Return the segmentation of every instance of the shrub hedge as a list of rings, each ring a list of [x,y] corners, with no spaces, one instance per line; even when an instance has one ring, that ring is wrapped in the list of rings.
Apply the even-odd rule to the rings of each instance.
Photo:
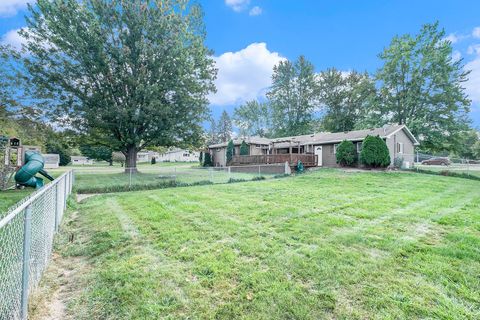
[[[389,153],[388,148],[384,140],[378,136],[367,136],[362,144],[362,150],[360,154],[360,162],[366,166],[375,168],[380,167],[387,167],[390,163],[391,159]]]
[[[345,140],[340,143],[336,149],[336,162],[342,166],[353,166],[356,164],[357,160],[357,153],[355,147],[355,146],[352,141],[349,141]]]

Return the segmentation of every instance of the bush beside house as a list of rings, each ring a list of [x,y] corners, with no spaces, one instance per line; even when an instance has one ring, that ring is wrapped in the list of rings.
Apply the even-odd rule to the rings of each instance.
[[[233,140],[230,140],[228,143],[226,151],[226,163],[229,164],[232,160],[235,152]]]
[[[387,167],[391,161],[389,153],[388,148],[384,140],[378,136],[367,136],[363,142],[362,146],[362,150],[360,154],[360,162],[367,167],[371,167],[375,168],[380,167]]]
[[[345,140],[340,143],[336,149],[336,162],[342,166],[353,166],[356,164],[357,160],[357,153],[355,147],[355,146],[352,141],[349,141]]]
[[[213,162],[212,159],[211,154],[206,152],[204,155],[204,159],[203,164],[204,167],[209,167],[213,166]]]
[[[240,148],[240,155],[249,155],[249,150],[248,146],[245,141],[242,141]]]

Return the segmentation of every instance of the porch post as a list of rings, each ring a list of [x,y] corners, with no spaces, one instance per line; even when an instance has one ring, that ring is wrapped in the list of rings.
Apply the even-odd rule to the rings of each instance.
[[[292,164],[292,144],[290,140],[289,143],[289,151],[290,159],[289,163]]]

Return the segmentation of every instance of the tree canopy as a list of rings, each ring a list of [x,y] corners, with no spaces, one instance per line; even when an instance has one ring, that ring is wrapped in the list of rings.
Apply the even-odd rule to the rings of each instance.
[[[22,33],[28,40],[26,47],[30,53],[26,60],[26,66],[39,96],[45,99],[58,115],[68,118],[69,124],[79,131],[90,134],[92,138],[123,152],[126,156],[128,167],[136,167],[136,154],[140,149],[153,145],[177,145],[183,143],[196,144],[202,132],[201,123],[207,116],[207,93],[213,90],[216,73],[210,51],[204,45],[205,33],[201,8],[184,0],[134,0],[128,1],[114,0],[57,1],[39,0],[35,6],[30,6],[30,14],[26,17],[28,30]]]

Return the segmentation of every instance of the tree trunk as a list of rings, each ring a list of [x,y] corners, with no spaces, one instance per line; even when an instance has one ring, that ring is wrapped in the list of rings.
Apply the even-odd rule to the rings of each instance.
[[[136,173],[137,171],[136,163],[137,161],[137,151],[135,146],[133,145],[127,147],[126,157],[125,172],[126,173]]]

